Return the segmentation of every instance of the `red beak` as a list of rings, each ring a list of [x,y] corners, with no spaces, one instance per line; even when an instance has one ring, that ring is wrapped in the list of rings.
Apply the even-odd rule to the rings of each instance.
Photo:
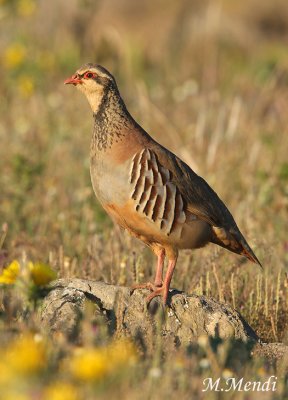
[[[82,82],[82,80],[81,79],[76,76],[78,75],[73,75],[72,77],[65,80],[64,83],[65,84],[75,84],[73,85],[81,84]]]

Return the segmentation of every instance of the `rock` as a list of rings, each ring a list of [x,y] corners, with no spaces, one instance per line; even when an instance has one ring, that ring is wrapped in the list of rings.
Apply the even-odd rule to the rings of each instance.
[[[147,309],[145,300],[148,290],[135,290],[132,294],[129,288],[107,284],[102,282],[80,279],[60,279],[51,284],[49,293],[44,300],[41,315],[44,328],[54,332],[60,332],[72,340],[76,340],[79,336],[81,321],[87,301],[92,302],[95,306],[98,314],[109,327],[111,333],[116,330],[123,331],[128,335],[143,340],[159,327],[157,320],[161,319],[161,335],[172,339],[176,345],[187,345],[201,335],[207,335],[213,337],[239,339],[244,342],[251,341],[257,344],[255,354],[275,358],[280,358],[287,354],[287,347],[280,343],[270,344],[262,343],[254,331],[238,312],[228,305],[220,303],[213,299],[202,296],[185,294],[174,290],[170,292],[170,302],[169,307],[164,307],[160,298],[154,298]]]

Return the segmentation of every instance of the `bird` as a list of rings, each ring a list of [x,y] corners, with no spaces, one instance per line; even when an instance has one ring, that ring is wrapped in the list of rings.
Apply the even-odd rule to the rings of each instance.
[[[129,112],[121,96],[115,79],[111,73],[101,65],[88,63],[81,67],[63,83],[76,86],[86,97],[92,109],[94,122],[90,150],[90,172],[93,189],[102,206],[115,223],[146,244],[157,257],[155,281],[134,285],[131,289],[145,288],[151,291],[146,299],[148,304],[155,296],[161,296],[164,304],[168,304],[170,285],[180,249],[197,249],[212,243],[245,257],[252,262],[261,266],[260,262],[248,244],[227,207],[205,180],[197,174],[182,160],[151,137],[135,120]],[[167,269],[164,276],[164,260],[167,259]]]

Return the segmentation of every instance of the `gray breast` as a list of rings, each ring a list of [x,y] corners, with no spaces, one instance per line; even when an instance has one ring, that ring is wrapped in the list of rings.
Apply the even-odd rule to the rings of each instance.
[[[115,165],[103,157],[103,158],[97,160],[91,161],[90,169],[91,179],[94,191],[98,199],[102,203],[113,203],[117,198],[117,204],[120,206],[125,204],[129,199],[130,194],[129,189],[129,178],[128,174],[129,168],[129,160],[125,163],[119,165]]]

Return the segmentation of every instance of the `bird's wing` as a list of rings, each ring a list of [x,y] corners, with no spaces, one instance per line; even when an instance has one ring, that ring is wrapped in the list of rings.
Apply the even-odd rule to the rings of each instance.
[[[155,154],[160,164],[171,172],[172,176],[172,180],[183,197],[187,205],[187,211],[210,224],[214,233],[214,242],[236,253],[244,255],[252,261],[261,265],[259,261],[248,244],[238,227],[233,217],[223,202],[203,178],[199,176],[183,161],[171,152],[154,141],[150,148]]]
[[[174,183],[175,183],[186,202],[188,211],[196,215],[207,222],[212,226],[237,228],[235,220],[223,202],[203,178],[198,175],[183,161],[171,152],[161,146],[162,145],[155,144],[152,149],[155,153],[159,161],[163,166],[171,171]]]

